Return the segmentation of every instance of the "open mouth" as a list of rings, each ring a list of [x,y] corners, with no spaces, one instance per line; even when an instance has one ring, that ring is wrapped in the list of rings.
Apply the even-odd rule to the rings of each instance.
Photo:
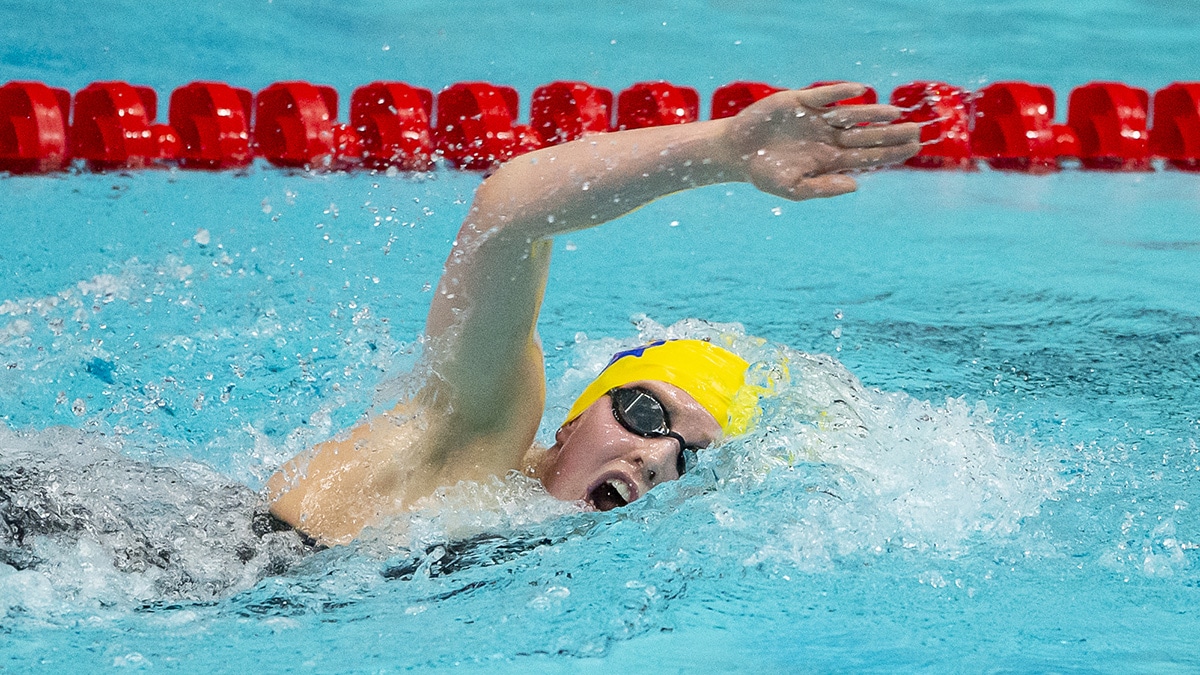
[[[618,479],[613,478],[602,482],[590,491],[587,499],[597,510],[606,511],[627,505],[631,500],[631,489],[626,483]]]

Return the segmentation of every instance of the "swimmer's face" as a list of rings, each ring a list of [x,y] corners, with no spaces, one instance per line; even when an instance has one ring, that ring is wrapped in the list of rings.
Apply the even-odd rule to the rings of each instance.
[[[657,484],[678,478],[679,441],[670,437],[643,437],[628,430],[614,417],[611,398],[606,394],[557,432],[555,444],[547,452],[539,473],[543,484],[551,495],[564,500],[583,500],[599,510],[609,510],[636,500]],[[661,381],[647,380],[630,383],[624,387],[642,387],[651,392],[662,404],[667,413],[671,430],[683,437],[689,448],[711,445],[721,436],[722,431],[715,418],[684,390]]]

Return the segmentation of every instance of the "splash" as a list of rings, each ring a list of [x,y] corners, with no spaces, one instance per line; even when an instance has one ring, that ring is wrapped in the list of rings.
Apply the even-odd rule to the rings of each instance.
[[[1066,487],[1038,448],[1023,439],[996,439],[993,413],[983,404],[952,397],[935,404],[900,393],[867,388],[833,356],[808,354],[748,335],[738,324],[714,324],[692,319],[666,327],[644,317],[637,319],[638,337],[622,340],[577,338],[575,360],[552,389],[548,410],[563,410],[574,394],[602,369],[613,352],[653,340],[676,338],[707,339],[727,346],[752,363],[747,379],[769,393],[760,399],[761,412],[751,432],[703,455],[690,489],[702,493],[717,528],[738,531],[759,542],[744,562],[748,565],[783,561],[814,571],[896,551],[916,551],[953,557],[967,554],[975,542],[994,542],[1018,535],[1023,521],[1038,514],[1042,503]],[[549,415],[541,430],[543,438],[551,436],[557,415]]]
[[[83,612],[125,611],[173,601],[210,601],[253,586],[265,576],[283,572],[304,556],[308,549],[294,532],[277,529],[266,515],[258,494],[198,463],[183,461],[160,467],[131,459],[123,453],[123,440],[101,431],[60,427],[20,433],[0,426],[0,613],[52,616]]]
[[[412,365],[414,348],[391,339],[386,317],[377,316],[365,302],[330,303],[331,338],[313,335],[304,305],[295,302],[287,285],[216,244],[212,247],[185,246],[183,253],[148,262],[133,258],[111,265],[106,272],[81,279],[44,296],[0,300],[0,421],[13,427],[96,424],[136,439],[135,447],[200,459],[250,485],[261,485],[279,463],[348,424],[369,404],[373,381]],[[228,279],[263,276],[260,287],[247,294]],[[175,443],[153,444],[164,436]],[[248,443],[254,445],[255,453],[243,452]]]

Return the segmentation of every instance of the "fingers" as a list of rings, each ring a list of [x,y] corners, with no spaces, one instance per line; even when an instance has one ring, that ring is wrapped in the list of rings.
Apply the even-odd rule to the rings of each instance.
[[[899,107],[881,104],[872,104],[870,105],[856,105],[838,106],[822,114],[822,118],[832,126],[845,129],[861,124],[870,123],[891,122],[899,118],[903,112]]]
[[[841,153],[836,162],[837,170],[854,170],[871,168],[901,162],[917,154],[921,146],[915,141],[899,145],[865,148],[848,148]]]
[[[797,99],[801,104],[813,108],[820,108],[861,95],[866,91],[866,86],[856,83],[841,83],[797,91]]]
[[[758,184],[759,189],[774,195],[794,201],[799,201],[815,198],[835,196],[855,191],[858,187],[855,179],[848,175],[836,174],[825,174],[818,176],[800,179],[793,184]]]
[[[794,200],[813,198],[831,197],[849,193],[857,190],[857,184],[854,178],[846,175],[836,174],[829,174],[802,180],[796,187],[794,195],[803,195],[798,197],[792,196]]]
[[[915,123],[905,123],[851,128],[839,132],[839,142],[842,147],[851,148],[865,148],[886,146],[902,145],[919,142],[920,126]]]

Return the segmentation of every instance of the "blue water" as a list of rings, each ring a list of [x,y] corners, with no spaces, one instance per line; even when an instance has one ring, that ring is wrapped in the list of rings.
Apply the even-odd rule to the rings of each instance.
[[[422,176],[306,175],[256,166],[241,175],[162,171],[0,179],[4,244],[0,255],[0,476],[26,466],[38,484],[21,492],[28,508],[57,510],[79,529],[38,535],[0,566],[0,665],[19,673],[110,670],[383,672],[460,665],[470,670],[921,671],[1191,672],[1200,668],[1195,641],[1200,632],[1200,183],[1194,174],[1050,174],[885,172],[864,176],[858,194],[793,205],[732,185],[671,197],[607,227],[559,239],[541,323],[550,387],[545,438],[585,380],[616,348],[666,334],[726,334],[764,367],[787,362],[788,377],[756,432],[704,457],[697,471],[619,512],[582,514],[517,479],[453,489],[354,545],[304,557],[286,537],[248,535],[255,490],[284,459],[404,394],[430,291],[479,176],[442,170]],[[1200,73],[1197,18],[1186,1],[994,4],[851,2],[828,7],[734,0],[583,7],[553,3],[271,3],[188,7],[164,3],[10,4],[0,7],[0,79],[36,79],[75,90],[96,79],[122,78],[166,92],[192,79],[213,78],[252,88],[297,76],[350,90],[373,79],[396,78],[433,88],[475,77],[515,85],[525,98],[542,82],[573,77],[615,88],[658,77],[710,91],[735,78],[801,85],[817,79],[858,78],[886,93],[897,84],[930,77],[966,86],[1015,77],[1068,89],[1097,78],[1156,88]]]

